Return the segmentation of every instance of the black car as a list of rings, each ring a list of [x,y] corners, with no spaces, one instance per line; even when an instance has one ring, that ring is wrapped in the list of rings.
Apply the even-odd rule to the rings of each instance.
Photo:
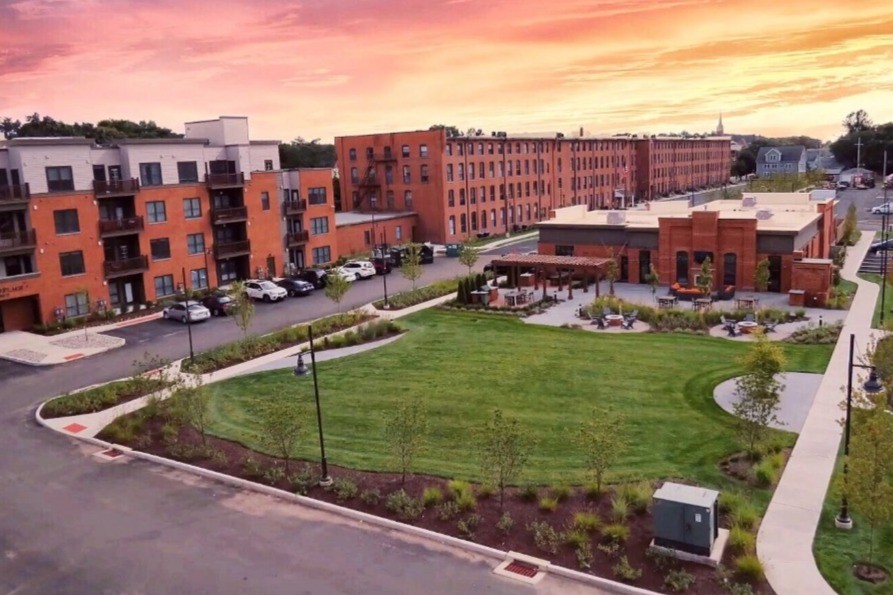
[[[213,293],[201,299],[201,304],[209,310],[212,316],[224,316],[230,313],[235,304],[231,297],[223,293]]]
[[[316,289],[320,289],[326,287],[328,273],[321,269],[305,269],[298,274],[298,278],[311,284]]]
[[[289,297],[301,296],[301,297],[309,295],[315,288],[310,282],[300,279],[279,279],[281,280],[275,281],[277,285],[285,289],[288,293]]]
[[[394,267],[400,267],[408,252],[409,248],[408,246],[403,246],[399,247],[395,247],[390,250],[390,256]],[[420,244],[418,247],[420,264],[431,264],[434,260],[434,248],[427,244]]]
[[[393,265],[392,264],[392,259],[389,257],[381,258],[383,257],[377,257],[372,259],[371,263],[372,262],[375,268],[377,275],[385,275],[391,273]]]
[[[878,242],[871,245],[868,251],[869,253],[874,254],[880,251],[884,251],[893,250],[893,239],[889,239],[884,241]]]

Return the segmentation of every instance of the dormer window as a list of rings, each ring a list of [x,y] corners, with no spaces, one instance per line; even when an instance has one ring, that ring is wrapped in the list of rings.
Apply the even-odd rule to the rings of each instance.
[[[779,151],[775,150],[767,151],[766,158],[767,162],[779,162],[781,159],[781,155]]]

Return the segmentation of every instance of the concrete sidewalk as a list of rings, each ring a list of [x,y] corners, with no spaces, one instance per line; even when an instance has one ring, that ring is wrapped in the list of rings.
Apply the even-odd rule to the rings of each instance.
[[[836,461],[843,429],[840,422],[842,415],[839,405],[845,396],[841,390],[847,380],[849,335],[854,334],[859,355],[863,355],[875,337],[881,337],[882,332],[871,329],[871,322],[879,291],[876,284],[859,279],[856,274],[872,240],[871,234],[863,234],[857,245],[849,249],[841,277],[857,283],[858,289],[844,322],[843,329],[794,449],[761,524],[757,539],[757,553],[765,568],[766,576],[773,589],[780,595],[810,594],[818,595],[834,593],[817,568],[812,548],[825,497]]]

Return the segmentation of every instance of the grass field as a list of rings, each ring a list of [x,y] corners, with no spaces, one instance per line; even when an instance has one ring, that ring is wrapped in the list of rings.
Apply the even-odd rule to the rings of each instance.
[[[329,462],[347,467],[370,470],[390,470],[381,417],[398,397],[406,395],[424,400],[429,418],[428,448],[418,461],[418,471],[447,477],[480,478],[472,432],[499,407],[508,415],[519,418],[538,440],[527,469],[526,480],[543,483],[584,481],[583,463],[572,441],[579,423],[596,408],[611,408],[627,417],[622,431],[631,444],[612,478],[684,478],[719,486],[726,482],[716,466],[719,459],[737,450],[731,417],[714,404],[711,392],[717,383],[741,373],[736,359],[747,349],[747,344],[709,337],[680,334],[606,334],[525,324],[517,319],[480,314],[428,310],[400,320],[410,331],[397,342],[368,352],[319,364],[319,381]],[[279,389],[308,404],[307,427],[300,456],[312,460],[318,456],[311,379],[295,379],[288,369],[242,377],[213,385],[211,433],[258,448],[254,411],[258,403]],[[833,346],[785,345],[789,371],[823,372]],[[777,434],[792,444],[793,434]]]

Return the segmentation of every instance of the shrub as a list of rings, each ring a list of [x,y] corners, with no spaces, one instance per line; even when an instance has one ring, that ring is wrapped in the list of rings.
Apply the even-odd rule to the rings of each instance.
[[[460,511],[466,512],[471,511],[476,509],[477,504],[476,499],[474,495],[471,491],[469,491],[459,495],[455,501]]]
[[[728,545],[734,553],[745,554],[754,552],[755,544],[755,536],[749,531],[738,525],[733,525],[729,532]]]
[[[566,501],[572,494],[572,488],[565,484],[554,486],[551,490],[551,497],[558,502]]]
[[[440,504],[435,507],[435,511],[438,518],[443,521],[447,521],[452,519],[460,512],[458,505],[455,501],[448,501]]]
[[[241,465],[244,473],[247,478],[252,479],[259,478],[263,475],[263,471],[257,461],[249,456],[242,460]]]
[[[607,543],[601,543],[596,545],[596,548],[610,558],[615,557],[619,553],[620,547],[620,543],[612,541]]]
[[[381,501],[381,496],[379,490],[375,488],[370,488],[362,491],[359,496],[361,501],[365,504],[369,506],[375,506]]]
[[[553,512],[557,509],[558,505],[558,501],[554,498],[548,497],[544,497],[539,500],[539,504],[538,504],[540,511],[549,513]]]
[[[456,499],[463,494],[472,493],[472,486],[468,481],[454,479],[448,481],[447,488],[453,499]]]
[[[509,512],[505,511],[501,516],[496,525],[499,530],[505,534],[509,533],[514,524],[514,522]]]
[[[759,517],[757,511],[750,504],[742,503],[731,515],[733,524],[736,524],[747,530],[752,530],[756,525]]]
[[[561,541],[561,537],[550,524],[544,521],[542,522],[533,521],[527,527],[528,531],[532,532],[534,537],[534,541],[537,548],[548,553],[554,554],[557,553],[559,545]]]
[[[750,584],[746,583],[728,583],[727,590],[730,595],[754,595],[754,591]]]
[[[342,479],[337,479],[332,483],[331,490],[335,493],[337,502],[343,502],[354,498],[359,494],[359,489],[356,483],[349,479],[346,478]]]
[[[763,567],[756,555],[748,554],[735,558],[735,563],[736,575],[742,579],[747,581],[754,582],[762,579],[764,575]]]
[[[528,502],[534,502],[538,500],[539,496],[539,491],[537,486],[530,484],[526,484],[522,489],[519,494],[520,500]]]
[[[612,518],[616,523],[620,523],[626,520],[629,515],[629,506],[626,500],[621,497],[615,495],[611,501],[611,512]]]
[[[263,480],[269,485],[274,486],[281,480],[285,478],[285,469],[276,465],[274,465],[267,468],[263,473]]]
[[[429,285],[413,290],[390,295],[388,300],[390,309],[394,310],[406,308],[411,306],[456,292],[458,284],[465,277],[458,277],[453,279],[439,281]],[[378,309],[383,309],[384,305],[383,299],[373,303],[374,307]]]
[[[604,539],[614,543],[621,543],[627,541],[630,535],[630,530],[628,526],[620,523],[615,523],[602,527],[601,532]]]
[[[767,462],[775,471],[780,471],[784,464],[784,456],[780,451],[782,448],[782,444],[775,442],[767,446],[767,451],[773,454],[767,458]]]
[[[581,546],[589,543],[589,535],[584,531],[572,528],[563,534],[565,543],[575,548],[575,549]]]
[[[422,502],[410,496],[402,489],[400,489],[388,495],[385,502],[385,506],[387,510],[396,514],[401,520],[414,520],[421,516],[423,509]]]
[[[622,500],[624,500],[632,511],[637,514],[642,514],[647,512],[649,506],[653,495],[653,490],[649,482],[642,482],[635,484],[626,484],[621,487],[618,494]]]
[[[811,325],[797,330],[784,340],[785,342],[801,344],[835,344],[842,329],[842,323],[835,323],[821,326],[821,327]]]
[[[631,566],[626,556],[621,556],[617,563],[612,568],[613,575],[624,582],[632,582],[640,578],[642,574],[642,569],[637,569]]]
[[[587,482],[583,487],[583,491],[586,497],[591,500],[596,501],[600,499],[604,492],[604,488],[599,486],[596,482]]]
[[[720,493],[719,500],[719,508],[722,513],[733,514],[740,506],[747,504],[744,498],[740,493],[732,491],[725,491]]]
[[[671,592],[682,592],[687,590],[695,581],[695,576],[683,569],[678,569],[676,570],[670,570],[667,574],[664,580],[664,584]]]
[[[777,471],[769,459],[767,459],[754,466],[752,470],[755,483],[760,487],[768,487],[773,485],[777,479]]]
[[[483,499],[487,499],[493,496],[496,492],[496,488],[492,484],[486,483],[479,486],[477,493],[479,497]]]
[[[480,515],[476,514],[472,514],[467,517],[458,521],[457,524],[457,529],[461,535],[470,541],[473,541],[476,528],[477,528],[480,523],[481,519]]]
[[[443,497],[442,493],[439,487],[435,486],[429,486],[424,489],[422,497],[422,501],[425,507],[428,508],[440,503],[442,501]]]
[[[601,519],[596,513],[586,512],[576,512],[573,518],[572,526],[576,529],[590,533],[596,532],[601,525]]]
[[[593,561],[593,556],[590,544],[586,542],[576,547],[575,554],[578,566],[582,570],[586,570],[592,567],[591,566]]]
[[[312,474],[307,466],[302,469],[302,470],[290,476],[288,480],[292,490],[299,495],[306,495],[314,483]],[[249,465],[246,461],[254,461],[249,457],[243,464],[243,468],[247,468]]]

